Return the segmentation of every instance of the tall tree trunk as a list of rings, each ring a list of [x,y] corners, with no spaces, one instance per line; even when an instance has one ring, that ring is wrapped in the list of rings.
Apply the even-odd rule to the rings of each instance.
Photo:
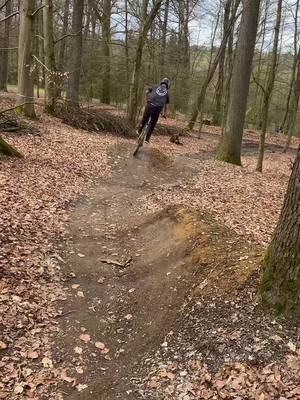
[[[255,124],[258,129],[261,129],[262,124],[261,121],[262,102],[261,97],[261,88],[260,81],[262,69],[262,63],[263,55],[265,47],[265,41],[267,30],[267,26],[268,16],[270,5],[270,0],[265,0],[265,6],[263,12],[264,17],[262,23],[261,34],[262,40],[261,38],[261,43],[259,55],[257,72],[255,81],[256,85],[254,99],[254,105],[255,113],[254,111],[255,120]]]
[[[34,106],[34,92],[32,64],[32,48],[34,41],[34,18],[33,14],[35,10],[35,0],[20,0],[20,20],[19,37],[18,60],[18,96],[17,105],[19,105],[19,111],[29,118],[36,118]]]
[[[139,35],[137,45],[135,58],[134,63],[134,68],[132,76],[132,82],[131,86],[129,102],[128,111],[128,120],[131,126],[135,126],[136,122],[138,107],[138,96],[140,79],[142,60],[143,51],[145,43],[146,38],[150,28],[159,10],[163,0],[156,0],[150,13],[147,15],[148,0],[143,0],[143,16]]]
[[[68,83],[67,91],[66,95],[67,107],[75,108],[79,108],[79,96],[80,78],[82,62],[82,27],[83,16],[84,0],[74,0],[73,3],[72,28],[72,35],[73,33],[72,41],[70,58],[69,67],[69,73],[70,75]]]
[[[285,314],[300,319],[300,216],[300,146],[294,165],[278,224],[264,260],[260,288],[260,293],[262,298],[263,304],[274,309],[277,314]]]
[[[291,141],[294,131],[298,108],[300,95],[300,49],[299,47],[297,62],[296,76],[295,80],[292,94],[290,104],[287,120],[286,126],[287,132],[287,140],[284,148],[284,152],[286,152],[290,145]]]
[[[225,50],[220,58],[218,70],[218,80],[216,90],[216,107],[213,120],[214,125],[219,125],[221,124],[222,116],[222,103],[224,84],[224,79],[225,59]],[[224,14],[223,29],[223,36],[226,35],[226,32],[228,28],[230,14],[231,4],[231,0],[227,0],[225,4]],[[226,42],[225,46],[226,48],[227,44]]]
[[[8,65],[8,52],[7,48],[9,47],[9,35],[11,22],[11,18],[8,18],[4,23],[4,30],[3,35],[0,39],[0,90],[5,91],[7,91],[7,85]],[[8,0],[5,7],[5,15],[6,17],[10,15],[12,11],[12,1]]]
[[[50,114],[55,114],[56,99],[57,101],[56,82],[56,76],[55,57],[54,48],[53,25],[53,5],[52,0],[43,0],[43,20],[44,42],[45,67],[45,111]]]
[[[221,139],[217,155],[218,160],[232,163],[237,165],[241,165],[241,149],[245,116],[249,89],[252,61],[254,52],[257,29],[260,4],[260,0],[243,0],[243,14],[238,39],[236,52],[233,69],[233,78],[231,82],[230,99],[226,127],[223,135]]]
[[[58,68],[57,68],[60,73],[63,73],[64,71],[65,60],[66,40],[64,40],[64,39],[60,41],[58,59]],[[65,0],[64,5],[63,18],[63,22],[61,36],[63,37],[67,34],[68,30],[69,11],[70,5],[70,0]]]
[[[263,98],[262,121],[262,129],[260,138],[259,149],[259,154],[256,169],[257,172],[262,172],[265,146],[265,142],[266,134],[268,123],[269,109],[273,91],[278,61],[278,47],[279,41],[281,20],[282,10],[282,0],[278,0],[276,22],[275,29],[273,46],[271,63],[266,88],[264,88]]]
[[[224,98],[222,114],[222,126],[221,135],[223,136],[224,131],[226,124],[228,110],[228,106],[230,98],[230,88],[232,76],[234,56],[234,25],[231,30],[231,32],[228,39],[227,54],[226,61],[226,77],[224,87]],[[231,14],[234,10],[233,9],[233,2],[231,5]]]
[[[129,52],[128,33],[128,0],[125,0],[125,50],[126,68],[126,81],[127,79],[126,85],[129,89],[130,84],[129,79],[129,73],[130,75],[129,68]]]
[[[193,108],[191,117],[190,121],[188,125],[189,130],[193,129],[199,113],[202,115],[202,111],[206,93],[208,87],[213,77],[222,55],[226,49],[226,45],[227,41],[235,22],[237,10],[240,3],[240,1],[236,0],[232,17],[231,17],[228,28],[226,33],[223,37],[217,53],[214,59],[211,63],[204,81],[202,85],[198,96]],[[200,125],[202,124],[202,120],[200,118]],[[201,125],[199,129],[201,131]]]
[[[292,71],[288,94],[287,99],[285,112],[283,120],[281,124],[281,126],[285,131],[290,104],[292,94],[296,75],[297,64],[298,48],[298,18],[299,12],[300,0],[297,0],[294,21],[294,55],[293,62]]]
[[[106,104],[110,104],[110,53],[111,31],[111,0],[104,0],[103,3],[102,31],[102,52],[104,65],[103,66],[102,90],[101,97],[101,101]]]
[[[165,74],[165,64],[166,54],[167,34],[168,25],[169,9],[169,0],[166,0],[165,3],[164,16],[162,30],[161,46],[160,55],[160,73],[161,79]]]

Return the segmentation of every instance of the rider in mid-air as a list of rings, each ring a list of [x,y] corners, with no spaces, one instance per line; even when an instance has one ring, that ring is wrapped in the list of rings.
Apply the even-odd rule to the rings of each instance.
[[[167,106],[169,103],[169,96],[168,92],[170,87],[170,82],[168,78],[164,78],[159,85],[156,85],[148,89],[147,94],[147,102],[141,122],[137,130],[137,134],[139,135],[149,120],[146,138],[145,142],[148,143],[158,120],[160,113],[165,117],[167,112]]]

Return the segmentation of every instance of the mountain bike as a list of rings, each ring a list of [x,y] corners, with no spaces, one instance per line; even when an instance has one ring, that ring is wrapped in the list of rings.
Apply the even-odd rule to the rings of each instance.
[[[148,126],[151,119],[151,116],[140,134],[137,141],[137,145],[133,154],[134,158],[136,156],[139,150],[143,145],[145,141],[147,133]],[[161,113],[161,117],[166,118],[166,116],[162,114]]]
[[[133,154],[134,158],[136,156],[139,150],[143,145],[146,138],[148,125],[149,125],[150,117],[149,119],[139,136],[137,141],[137,145]]]

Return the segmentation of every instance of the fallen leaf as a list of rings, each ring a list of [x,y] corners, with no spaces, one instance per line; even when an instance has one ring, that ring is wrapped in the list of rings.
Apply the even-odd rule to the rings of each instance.
[[[27,358],[32,359],[36,359],[40,356],[39,355],[37,351],[31,351],[27,352]]]
[[[76,384],[76,389],[80,392],[84,390],[88,387],[86,384],[78,384],[77,386]]]
[[[90,342],[91,338],[90,335],[86,334],[82,334],[79,336],[80,340],[84,341],[86,343]]]
[[[77,294],[78,297],[84,297],[84,293],[82,291],[78,291]]]
[[[14,393],[19,394],[23,393],[24,389],[21,385],[17,385],[16,387],[15,385],[14,392]]]
[[[103,354],[107,354],[110,350],[109,349],[105,347],[101,352]]]
[[[79,366],[75,367],[76,372],[79,374],[83,374],[84,371],[82,367],[77,367]]]
[[[102,350],[105,349],[105,344],[101,342],[95,342],[95,347]]]
[[[6,342],[5,344],[3,341],[0,341],[0,350],[3,350],[7,348]]]
[[[292,342],[288,342],[287,345],[289,349],[293,352],[296,352],[296,347]]]
[[[61,374],[60,375],[61,379],[66,382],[71,383],[75,384],[73,383],[75,383],[75,379],[71,377],[70,377],[67,375],[67,371],[66,370],[62,370]]]
[[[74,349],[75,353],[78,354],[82,354],[83,351],[81,347],[77,347],[77,345]]]
[[[47,357],[45,357],[42,359],[42,363],[45,368],[49,368],[51,369],[53,368],[53,364],[52,360]]]
[[[78,289],[80,286],[80,284],[74,284],[70,287],[72,287],[72,289]]]

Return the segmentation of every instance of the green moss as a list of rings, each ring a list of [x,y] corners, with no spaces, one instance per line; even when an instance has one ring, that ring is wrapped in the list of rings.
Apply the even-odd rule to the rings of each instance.
[[[242,166],[240,155],[239,155],[232,153],[226,151],[223,144],[221,143],[219,147],[218,152],[216,156],[216,160],[229,163],[235,165]]]
[[[56,116],[55,105],[53,104],[46,104],[45,107],[45,111],[48,115],[55,116]]]
[[[194,121],[190,121],[187,126],[186,129],[188,131],[192,131],[194,128],[195,122]]]
[[[12,157],[15,157],[22,158],[23,156],[17,149],[7,143],[1,138],[0,139],[0,154]]]

